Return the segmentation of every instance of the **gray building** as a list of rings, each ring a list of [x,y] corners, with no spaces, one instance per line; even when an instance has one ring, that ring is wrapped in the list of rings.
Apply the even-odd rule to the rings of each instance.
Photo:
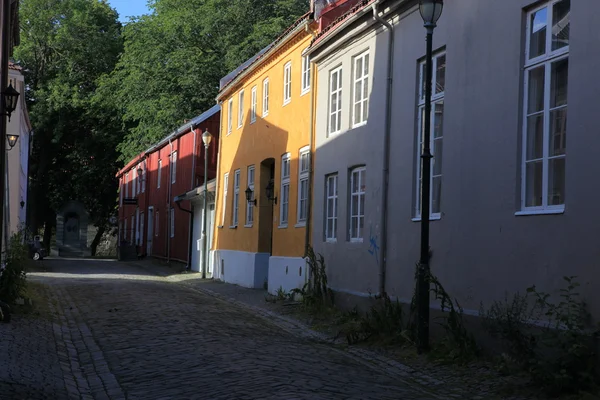
[[[447,2],[433,37],[434,60],[431,145],[433,152],[431,218],[432,270],[448,291],[460,301],[466,312],[476,314],[481,302],[487,304],[535,284],[541,291],[554,292],[563,285],[563,276],[577,276],[594,316],[600,315],[600,301],[592,296],[599,275],[594,266],[600,255],[600,216],[593,212],[596,197],[595,148],[600,142],[593,110],[600,83],[593,78],[600,67],[599,35],[594,33],[600,2],[589,0],[559,0],[541,1],[523,0],[456,0]],[[426,33],[416,0],[363,0],[314,39],[309,51],[317,72],[313,226],[314,249],[326,257],[330,284],[337,293],[363,297],[383,291],[408,303],[413,294],[415,265],[419,259],[420,233],[420,175],[421,117],[424,104],[423,83]],[[568,164],[565,132],[569,133]],[[576,29],[570,34],[570,20]]]

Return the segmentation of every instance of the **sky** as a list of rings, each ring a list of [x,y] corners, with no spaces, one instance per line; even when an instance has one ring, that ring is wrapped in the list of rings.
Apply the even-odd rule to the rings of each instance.
[[[115,8],[119,14],[119,20],[122,22],[126,22],[129,20],[128,16],[137,16],[149,13],[149,10],[147,6],[147,0],[108,0],[111,7]]]

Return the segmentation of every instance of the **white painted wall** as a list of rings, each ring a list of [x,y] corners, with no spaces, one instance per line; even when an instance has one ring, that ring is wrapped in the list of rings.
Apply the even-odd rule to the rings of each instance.
[[[307,280],[307,276],[308,266],[304,258],[298,257],[278,257],[272,256],[269,260],[268,285],[268,292],[274,294],[281,288],[286,292],[288,292],[296,288],[302,288]]]
[[[263,287],[268,278],[269,264],[269,253],[258,253],[230,250],[215,250],[211,252],[216,263],[214,270],[213,278],[228,283],[236,284],[245,287],[258,289]]]

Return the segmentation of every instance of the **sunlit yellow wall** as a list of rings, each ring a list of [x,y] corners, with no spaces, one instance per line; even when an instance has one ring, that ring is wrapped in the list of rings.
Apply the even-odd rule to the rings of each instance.
[[[302,95],[302,51],[308,47],[312,36],[302,28],[298,33],[273,55],[259,62],[259,67],[235,87],[222,99],[220,159],[218,174],[218,199],[213,249],[220,249],[258,252],[260,215],[262,207],[271,207],[264,194],[268,182],[260,176],[260,164],[264,159],[275,158],[275,173],[274,177],[275,195],[281,200],[281,156],[287,152],[291,153],[290,196],[287,228],[279,228],[280,200],[273,208],[273,256],[298,257],[304,255],[305,227],[297,226],[299,150],[310,144],[311,94],[316,84],[311,80],[311,89]],[[252,227],[245,227],[246,207],[247,167],[255,164],[255,191],[259,206],[254,207],[254,223]],[[240,168],[239,215],[237,228],[232,227],[234,184],[234,171]],[[284,76],[284,65],[291,60],[291,102],[283,106]],[[263,80],[269,78],[269,114],[263,118]],[[256,122],[250,123],[252,92],[253,86],[257,87],[257,112]],[[239,93],[244,89],[244,118],[242,127],[238,128],[238,105]],[[233,130],[228,135],[228,101],[233,98]],[[224,175],[229,172],[228,195],[224,206]],[[223,220],[223,207],[225,207],[225,215]]]

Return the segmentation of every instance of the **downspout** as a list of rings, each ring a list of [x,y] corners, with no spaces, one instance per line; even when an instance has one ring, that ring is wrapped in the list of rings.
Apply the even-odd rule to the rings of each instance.
[[[168,207],[167,213],[168,217],[168,223],[166,243],[167,251],[167,263],[170,264],[170,250],[171,228],[171,201],[172,179],[172,175],[173,159],[172,161],[173,145],[170,137],[169,139],[170,152],[169,157],[169,173],[168,178],[169,182],[167,203]]]
[[[190,201],[191,210],[189,210],[190,216],[189,230],[188,237],[188,260],[187,271],[191,270],[192,251],[193,245],[193,207]],[[193,125],[191,128],[194,135],[192,157],[192,168],[191,185],[190,190],[195,187],[196,159],[196,155],[197,131]],[[181,208],[178,203],[179,208]],[[183,211],[188,211],[187,209]]]
[[[313,141],[314,133],[314,100],[316,91],[315,64],[309,60],[311,69],[311,85],[310,116],[309,120],[310,124],[309,131],[310,138],[309,139],[309,146],[310,152],[309,163],[307,197],[308,195],[307,207],[307,211],[305,233],[305,248],[304,257],[308,257],[308,249],[310,245],[311,214],[312,208],[312,200],[313,172],[314,154],[317,153],[313,151],[314,139]],[[314,31],[310,31],[313,38],[313,40],[316,35]],[[309,28],[307,23],[306,29],[308,32]]]
[[[146,233],[142,233],[146,235],[146,249],[143,249],[143,253],[147,256],[148,242],[148,227],[150,222],[149,220],[150,214],[149,216],[148,210],[150,205],[149,198],[150,189],[149,178],[149,173],[148,166],[149,162],[148,157],[149,157],[147,153],[145,153],[144,160],[144,175],[143,175],[145,186],[145,206],[146,210],[144,210],[144,215],[147,221],[144,225],[145,227]],[[154,212],[152,218],[155,219]]]
[[[389,174],[390,152],[391,124],[392,100],[392,85],[393,63],[394,35],[393,28],[390,23],[379,16],[377,8],[377,3],[372,4],[373,18],[387,28],[389,32],[388,61],[387,70],[386,105],[384,143],[383,176],[383,180],[382,184],[383,190],[382,198],[381,229],[381,261],[379,275],[379,292],[380,296],[386,295],[386,278],[387,256],[387,231],[388,209]]]

